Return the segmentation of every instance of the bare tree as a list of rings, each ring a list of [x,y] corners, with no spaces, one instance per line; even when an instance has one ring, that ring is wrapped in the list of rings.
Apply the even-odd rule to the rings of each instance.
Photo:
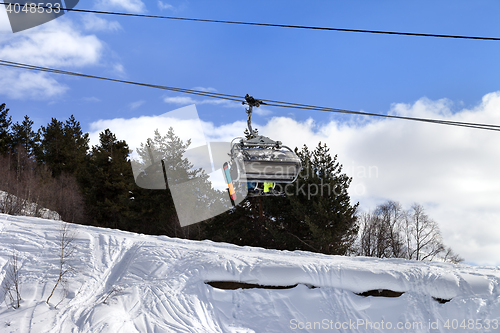
[[[406,251],[403,236],[404,212],[400,204],[392,201],[387,202],[378,206],[374,212],[370,213],[361,214],[360,237],[360,244],[359,246],[361,255],[383,258],[402,258],[406,257]]]
[[[423,206],[415,204],[406,212],[399,203],[392,201],[388,201],[378,206],[373,212],[365,213],[360,215],[360,226],[357,254],[359,255],[383,258],[403,258],[415,260],[432,260],[436,257],[441,257],[443,260],[458,263],[465,260],[458,255],[454,253],[451,248],[445,249],[442,239],[438,224],[425,213]]]
[[[17,146],[14,155],[0,156],[0,172],[1,176],[0,185],[0,189],[6,192],[3,199],[0,203],[0,211],[7,214],[16,215],[27,215],[36,216],[40,215],[41,206],[40,205],[40,189],[44,187],[41,181],[37,170],[38,168],[36,161],[26,153],[22,146]]]
[[[402,234],[405,217],[405,213],[400,204],[393,201],[388,201],[385,203],[378,206],[375,212],[381,220],[381,223],[384,227],[386,239],[386,251],[389,251],[388,257],[397,258],[404,258],[406,253],[404,238]]]
[[[443,260],[446,262],[450,262],[456,264],[460,263],[464,261],[464,258],[463,258],[457,254],[449,247],[444,251],[446,251],[443,257]]]
[[[431,260],[436,256],[445,250],[442,240],[438,224],[425,214],[423,206],[415,203],[408,212],[406,217],[405,232],[407,248],[407,253],[408,259],[423,260]]]
[[[86,218],[84,212],[84,199],[75,176],[70,174],[64,173],[53,179],[50,169],[45,165],[38,165],[34,158],[26,153],[22,146],[18,146],[15,153],[6,156],[0,155],[0,190],[7,192],[0,199],[0,212],[13,215],[26,215],[42,217],[44,212],[44,208],[56,211],[63,220],[74,223],[86,223]]]
[[[387,237],[387,231],[381,218],[375,213],[367,213],[361,214],[360,222],[360,255],[381,258],[387,257],[389,244]]]
[[[69,262],[73,255],[76,248],[74,244],[75,237],[75,233],[70,227],[70,223],[62,222],[60,226],[58,241],[59,249],[59,271],[58,278],[53,289],[46,302],[48,304],[56,289],[60,284],[63,288],[63,295],[61,301],[54,306],[57,307],[65,298],[67,294],[67,280],[64,278],[67,274],[74,271],[74,269],[69,263]]]
[[[18,254],[16,250],[14,250],[12,256],[9,261],[9,265],[7,269],[3,284],[3,289],[5,293],[5,300],[7,307],[11,306],[12,308],[16,309],[20,307],[21,296],[20,285],[19,273],[18,258]]]
[[[16,173],[12,166],[12,156],[10,155],[4,156],[0,154],[0,190],[5,191],[2,200],[0,200],[0,212],[7,214],[16,215],[20,214],[22,210],[23,206],[22,200],[14,195],[17,190],[17,184]]]
[[[374,240],[373,234],[371,231],[371,221],[372,215],[369,211],[368,213],[361,213],[359,217],[359,238],[358,255],[365,256],[374,257],[374,250],[373,252],[374,244],[373,246]]]
[[[48,185],[48,189],[46,199],[46,207],[55,211],[59,214],[62,220],[74,223],[85,223],[84,210],[84,201],[83,196],[81,193],[75,176],[63,173],[56,178],[53,178]]]

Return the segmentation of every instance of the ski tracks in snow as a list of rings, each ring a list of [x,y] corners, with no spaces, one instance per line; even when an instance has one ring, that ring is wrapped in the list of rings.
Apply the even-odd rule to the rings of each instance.
[[[147,286],[143,295],[148,304],[149,324],[153,324],[155,329],[148,328],[147,332],[167,332],[190,333],[206,332],[207,333],[221,333],[222,331],[217,323],[213,322],[213,311],[207,303],[201,301],[193,295],[186,295],[165,285],[160,287],[156,286]]]
[[[85,272],[81,272],[85,280],[81,286],[79,291],[69,303],[62,305],[53,327],[49,333],[66,332],[79,332],[78,327],[87,327],[88,331],[92,331],[93,321],[93,316],[97,307],[104,301],[104,298],[119,281],[123,273],[127,271],[130,264],[143,242],[138,242],[125,238],[114,237],[104,234],[96,236],[88,235],[90,240],[89,244],[91,256],[90,262],[85,265]]]

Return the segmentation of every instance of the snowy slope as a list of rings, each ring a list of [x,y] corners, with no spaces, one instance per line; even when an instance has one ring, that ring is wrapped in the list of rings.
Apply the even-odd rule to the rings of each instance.
[[[198,242],[133,234],[120,231],[83,226],[72,226],[77,233],[74,243],[78,249],[71,263],[78,270],[68,278],[68,296],[55,310],[60,294],[55,295],[49,307],[45,302],[57,278],[59,221],[0,215],[0,280],[4,279],[13,247],[19,252],[19,258],[23,300],[20,309],[8,308],[2,303],[0,310],[0,332],[291,332],[500,332],[500,269],[493,267],[476,267],[438,263],[327,256],[303,252],[286,252],[206,242]],[[205,281],[239,281],[263,285],[284,286],[299,284],[291,289],[251,289],[223,290],[207,285]],[[399,298],[365,297],[354,294],[377,289],[385,289],[404,293]],[[114,286],[122,291],[103,301]],[[452,300],[444,304],[437,302],[434,298]],[[4,292],[0,292],[3,301]]]

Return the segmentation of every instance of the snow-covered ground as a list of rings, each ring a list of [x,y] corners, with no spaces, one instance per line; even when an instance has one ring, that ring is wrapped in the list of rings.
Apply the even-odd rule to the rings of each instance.
[[[0,214],[0,279],[3,283],[13,248],[18,252],[22,301],[19,309],[7,308],[3,302],[0,309],[0,332],[273,332],[500,332],[500,269],[496,267],[477,267],[443,263],[415,262],[396,259],[386,260],[330,256],[301,252],[277,251],[215,243],[207,241],[199,242],[134,234],[121,231],[74,225],[76,251],[71,262],[76,271],[68,277],[68,295],[58,307],[54,308],[61,298],[60,290],[52,297],[50,306],[45,303],[57,279],[59,258],[58,242],[60,222],[30,217],[17,217]],[[269,286],[297,286],[290,289],[251,289],[221,290],[208,285],[206,281],[238,281]],[[380,288],[404,293],[399,297],[366,297],[355,294]],[[451,300],[443,304],[433,298]],[[5,292],[0,290],[2,302]],[[114,289],[121,292],[109,294]]]

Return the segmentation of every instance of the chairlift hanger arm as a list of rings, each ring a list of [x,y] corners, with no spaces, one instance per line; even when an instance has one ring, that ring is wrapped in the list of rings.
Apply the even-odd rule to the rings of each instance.
[[[248,94],[246,94],[245,99],[246,100],[242,102],[243,105],[247,105],[249,106],[247,110],[246,108],[247,115],[248,113],[247,123],[248,127],[251,137],[257,137],[257,133],[253,131],[251,124],[251,117],[253,109],[253,107],[260,107],[258,106],[263,105],[267,104],[265,103],[260,100],[256,99]]]
[[[255,131],[253,129],[251,123],[251,119],[253,107],[258,107],[261,105],[267,105],[265,103],[247,94],[246,94],[244,103],[241,104],[250,106],[246,110],[248,115],[247,120],[247,124],[250,135],[250,139],[242,139],[240,142],[241,145],[249,145],[265,147],[273,147],[279,149],[281,148],[282,144],[280,141],[275,141],[267,137],[260,135]]]

